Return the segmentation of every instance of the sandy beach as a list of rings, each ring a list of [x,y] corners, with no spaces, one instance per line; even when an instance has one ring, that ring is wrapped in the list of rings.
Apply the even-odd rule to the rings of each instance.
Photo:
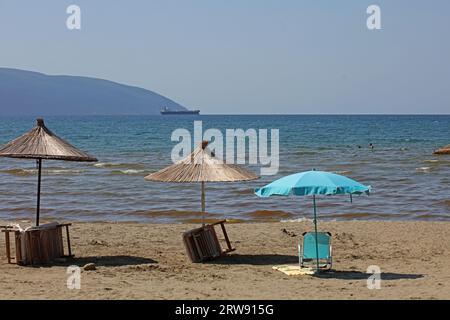
[[[228,256],[205,264],[194,264],[188,261],[181,238],[183,232],[198,225],[178,224],[95,223],[75,223],[72,228],[72,245],[76,258],[52,266],[26,267],[6,263],[3,233],[0,239],[0,299],[450,299],[450,222],[381,222],[369,221],[319,222],[320,230],[332,232],[333,236],[334,271],[318,277],[310,276],[288,276],[271,268],[275,265],[297,262],[297,245],[303,231],[311,231],[311,221],[283,223],[248,223],[228,224],[229,235],[237,250]],[[66,268],[70,265],[83,266],[88,263],[96,263],[96,271],[81,271],[81,290],[68,290],[66,284],[67,277]],[[366,285],[368,276],[366,272],[368,265],[378,265],[382,272],[381,290],[369,290]]]

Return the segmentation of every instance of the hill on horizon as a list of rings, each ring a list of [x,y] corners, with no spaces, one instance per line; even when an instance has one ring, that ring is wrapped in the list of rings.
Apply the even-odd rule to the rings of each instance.
[[[174,110],[186,110],[186,108],[170,99],[152,91],[137,87],[121,84],[107,80],[80,76],[48,75],[42,73],[8,68],[0,68],[0,115],[39,115],[43,116],[54,115],[150,115],[159,114],[161,107],[167,107]]]

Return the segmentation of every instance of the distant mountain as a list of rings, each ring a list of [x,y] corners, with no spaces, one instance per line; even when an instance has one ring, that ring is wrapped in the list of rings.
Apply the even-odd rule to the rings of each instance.
[[[174,110],[187,110],[183,106],[159,94],[142,88],[125,85],[106,80],[86,77],[72,76],[53,76],[40,73],[8,68],[0,68],[0,115],[112,115],[144,115],[159,114],[161,107],[167,107]]]

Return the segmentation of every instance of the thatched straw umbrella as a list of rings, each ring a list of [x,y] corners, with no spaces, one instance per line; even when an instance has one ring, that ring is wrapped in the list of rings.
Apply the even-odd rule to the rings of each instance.
[[[36,219],[36,225],[39,226],[40,204],[41,183],[42,161],[43,159],[50,160],[58,160],[84,162],[95,162],[98,160],[77,149],[62,139],[58,137],[45,126],[43,119],[37,119],[37,125],[30,131],[10,142],[0,149],[0,156],[13,158],[36,159],[38,166],[38,175]]]
[[[450,145],[448,145],[446,146],[441,148],[434,151],[433,154],[438,155],[446,155],[450,154]]]
[[[204,227],[205,199],[205,182],[229,182],[248,181],[260,178],[253,173],[242,168],[236,165],[227,164],[216,158],[207,147],[209,141],[203,141],[200,146],[195,149],[190,155],[178,162],[157,172],[150,174],[144,178],[149,181],[164,182],[191,183],[201,183],[201,198],[202,220],[202,224]]]

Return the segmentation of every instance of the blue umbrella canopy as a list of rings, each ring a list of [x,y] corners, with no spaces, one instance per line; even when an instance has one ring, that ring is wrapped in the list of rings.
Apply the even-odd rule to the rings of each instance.
[[[356,181],[344,176],[328,172],[313,170],[294,174],[281,178],[263,187],[255,190],[256,195],[263,197],[268,197],[272,195],[280,195],[284,196],[293,195],[301,196],[310,195],[324,195],[347,194],[360,194],[364,193],[369,194],[371,187],[363,185]]]
[[[316,262],[317,272],[319,272],[319,263],[317,231],[317,222],[316,195],[350,194],[350,199],[352,194],[369,194],[371,187],[367,186],[347,177],[333,173],[313,170],[290,175],[279,179],[261,188],[255,190],[255,194],[261,197],[268,197],[273,195],[288,196],[290,195],[303,196],[313,195],[314,219],[314,223],[316,244]]]

